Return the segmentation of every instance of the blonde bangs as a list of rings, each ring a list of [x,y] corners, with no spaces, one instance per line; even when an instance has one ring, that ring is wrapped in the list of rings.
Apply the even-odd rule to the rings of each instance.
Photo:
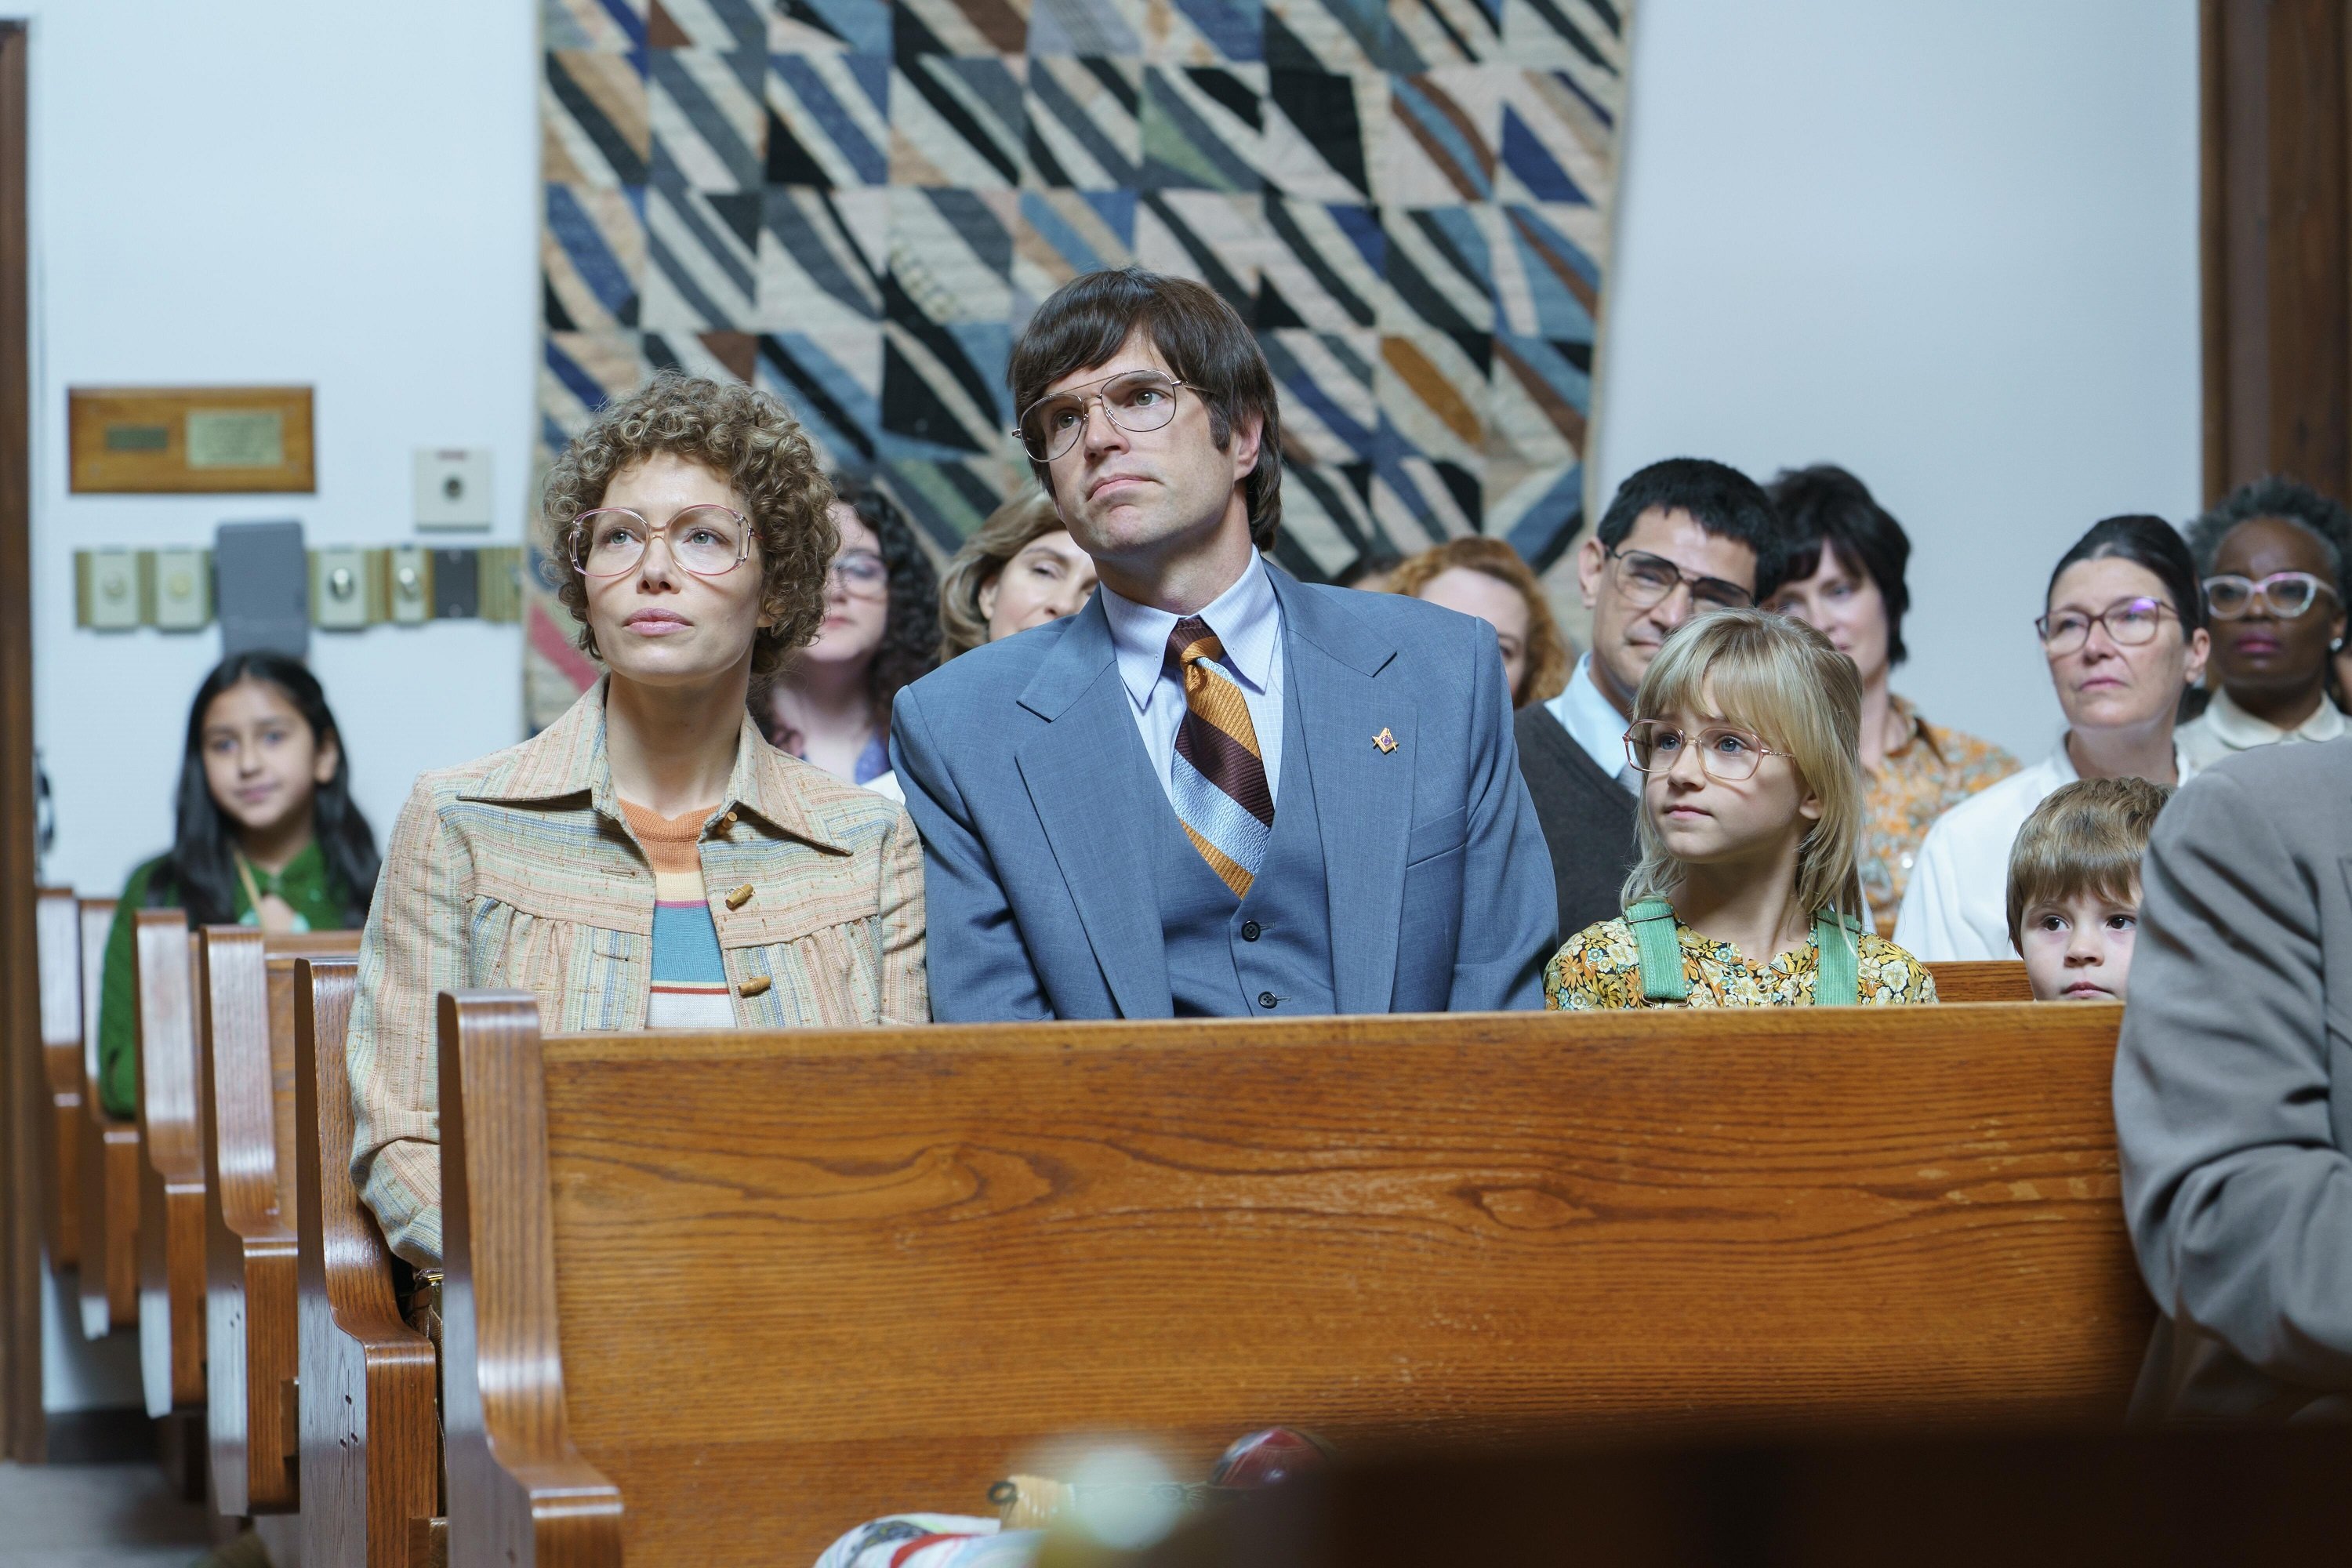
[[[1808,913],[1830,910],[1859,920],[1864,912],[1857,862],[1864,826],[1866,789],[1859,759],[1861,686],[1857,669],[1818,629],[1763,610],[1720,610],[1687,621],[1670,636],[1645,674],[1635,697],[1634,719],[1671,718],[1684,710],[1755,732],[1769,749],[1790,757],[1808,792],[1820,798],[1823,812],[1800,849],[1796,893]],[[1681,879],[1681,867],[1667,855],[1644,807],[1635,816],[1642,857],[1621,894],[1623,905],[1673,895]]]

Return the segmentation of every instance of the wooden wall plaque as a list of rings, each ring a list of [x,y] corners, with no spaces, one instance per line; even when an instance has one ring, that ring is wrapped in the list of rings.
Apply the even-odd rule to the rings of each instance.
[[[154,389],[77,388],[68,390],[71,489],[76,492],[181,493],[314,492],[312,388],[292,386]]]

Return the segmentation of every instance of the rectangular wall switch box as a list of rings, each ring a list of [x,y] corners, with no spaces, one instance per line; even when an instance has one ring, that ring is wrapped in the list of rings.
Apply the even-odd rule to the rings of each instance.
[[[436,619],[475,618],[480,614],[479,558],[475,551],[468,549],[438,549],[432,552],[431,600]]]
[[[311,554],[311,604],[315,624],[322,629],[349,631],[364,629],[373,620],[367,551],[359,547],[321,548]]]
[[[270,649],[298,658],[307,657],[310,634],[310,569],[299,521],[220,524],[215,532],[215,584],[225,658],[252,649]]]
[[[131,550],[80,551],[76,554],[78,624],[100,631],[133,631],[142,623],[137,553]]]
[[[152,610],[152,623],[160,631],[186,632],[201,630],[211,623],[213,616],[211,566],[208,552],[199,549],[162,549],[152,552],[151,592],[147,596]]]
[[[488,449],[418,448],[414,453],[414,504],[415,527],[424,531],[486,531],[493,523],[491,454]]]
[[[396,625],[410,626],[422,625],[432,616],[432,574],[429,553],[417,546],[397,546],[389,551],[388,580],[386,585],[389,621]]]

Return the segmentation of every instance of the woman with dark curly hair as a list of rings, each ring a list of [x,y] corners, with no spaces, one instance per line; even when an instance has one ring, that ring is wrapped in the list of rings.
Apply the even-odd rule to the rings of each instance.
[[[840,540],[825,581],[823,621],[814,640],[785,662],[775,679],[753,698],[753,713],[770,743],[844,780],[898,798],[886,746],[891,705],[898,690],[933,668],[938,639],[936,578],[909,524],[887,497],[867,484],[835,475],[831,517]]]
[[[667,374],[602,412],[553,464],[542,507],[562,601],[580,621],[579,644],[606,672],[554,726],[520,746],[418,779],[395,826],[362,941],[347,1047],[356,1119],[352,1172],[394,1249],[420,1268],[437,1268],[442,1249],[435,999],[441,991],[500,986],[532,992],[548,1031],[856,1026],[928,1019],[921,847],[904,808],[769,747],[746,710],[750,683],[818,633],[836,539],[828,486],[803,431],[772,398],[743,386]]]

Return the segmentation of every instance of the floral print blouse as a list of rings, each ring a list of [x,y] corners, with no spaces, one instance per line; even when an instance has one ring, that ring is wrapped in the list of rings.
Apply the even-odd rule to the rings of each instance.
[[[2018,770],[2019,763],[2002,749],[1966,733],[1926,723],[1908,701],[1897,695],[1890,699],[1906,736],[1870,776],[1860,867],[1862,886],[1880,937],[1890,937],[1916,857],[1930,826],[1947,809]]]
[[[1686,1005],[1696,1007],[1811,1005],[1821,955],[1814,940],[1760,966],[1746,961],[1735,946],[1708,939],[1677,920],[1674,928],[1690,989]],[[1548,1008],[1555,1010],[1610,1010],[1671,1005],[1651,1002],[1644,996],[1636,939],[1622,917],[1591,924],[1564,943],[1545,968],[1544,984]],[[1858,1002],[1868,1006],[1937,1002],[1934,980],[1924,963],[1885,939],[1865,931],[1858,942]]]

